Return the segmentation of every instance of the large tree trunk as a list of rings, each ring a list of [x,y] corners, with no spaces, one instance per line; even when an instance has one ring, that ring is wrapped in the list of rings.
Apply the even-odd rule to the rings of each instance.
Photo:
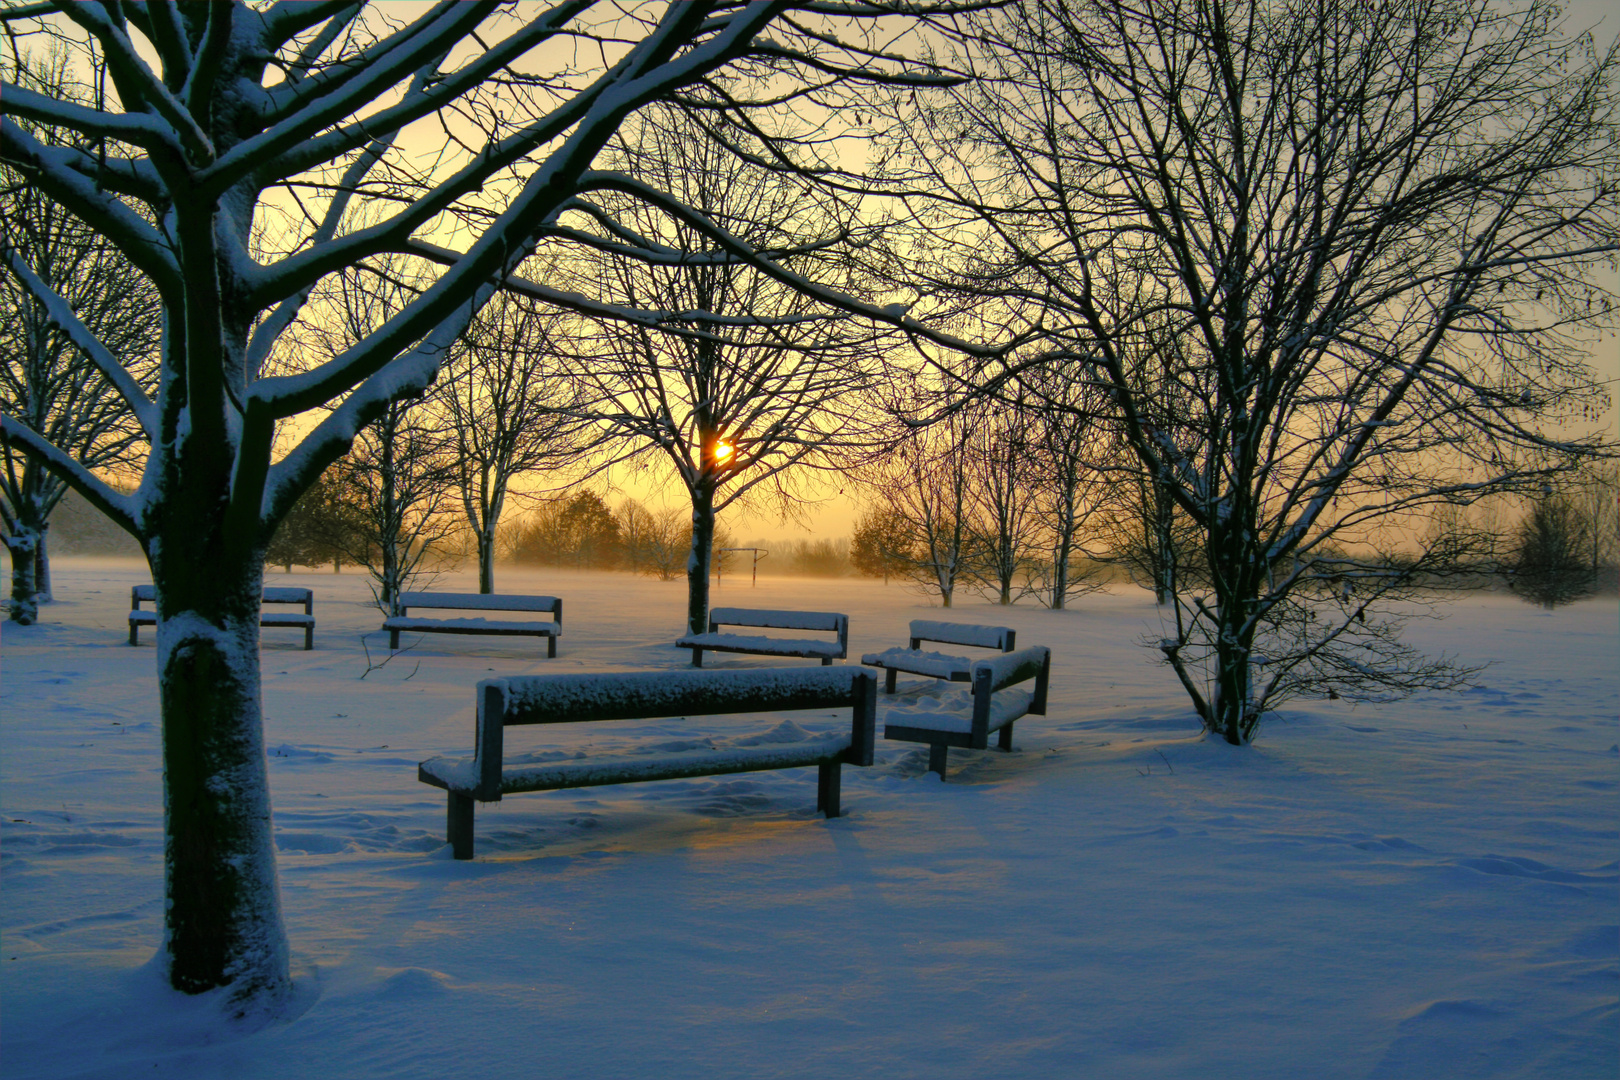
[[[259,618],[263,571],[258,552],[235,557],[215,551],[203,561],[185,544],[156,544],[151,562],[158,607],[157,644],[163,735],[166,830],[165,862],[167,903],[164,951],[171,986],[193,994],[229,985],[233,1002],[279,1000],[290,984],[287,941],[280,913],[262,727],[259,673]]]
[[[701,487],[692,492],[692,530],[691,547],[687,565],[687,574],[689,594],[688,615],[689,632],[695,634],[705,633],[708,629],[709,595],[709,577],[712,561],[712,547],[715,529],[715,514],[713,506],[713,489]]]
[[[12,580],[8,612],[10,620],[22,625],[32,625],[37,621],[39,597],[37,591],[37,561],[40,536],[31,530],[20,529],[4,539],[12,565]]]

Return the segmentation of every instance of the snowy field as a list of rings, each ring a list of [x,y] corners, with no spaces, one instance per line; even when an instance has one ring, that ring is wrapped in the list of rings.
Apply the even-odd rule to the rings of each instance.
[[[5,625],[0,663],[0,886],[3,890],[3,1074],[4,1078],[439,1078],[476,1075],[561,1078],[1061,1078],[1614,1077],[1620,1074],[1620,632],[1613,598],[1546,613],[1505,596],[1478,596],[1409,631],[1416,644],[1492,665],[1475,691],[1376,708],[1297,702],[1247,750],[1200,738],[1181,690],[1137,640],[1161,635],[1150,597],[1136,590],[1083,599],[1069,613],[968,602],[946,614],[901,587],[854,581],[725,580],[715,603],[847,611],[853,656],[904,643],[908,619],[934,617],[1014,625],[1020,645],[1049,644],[1055,655],[1051,712],[1018,724],[1015,753],[954,751],[947,783],[924,773],[924,749],[879,741],[876,767],[844,770],[844,818],[816,815],[814,769],[518,796],[478,809],[476,862],[453,862],[443,841],[444,794],[416,781],[418,760],[471,750],[474,682],[494,674],[678,668],[684,586],[608,574],[503,571],[500,591],[560,594],[567,615],[557,660],[535,639],[428,638],[364,679],[363,634],[375,661],[387,652],[362,576],[273,573],[266,583],[316,588],[316,651],[304,653],[297,630],[265,630],[264,695],[282,891],[299,990],[290,1017],[249,1031],[221,1024],[215,1004],[167,992],[149,964],[162,932],[160,747],[151,630],[137,649],[125,645],[129,586],[147,577],[136,564],[59,561],[56,602],[34,628]],[[782,717],[591,725],[508,736],[510,748],[567,751],[772,729]],[[714,655],[706,667],[754,667],[772,660]],[[435,587],[473,589],[470,575]]]

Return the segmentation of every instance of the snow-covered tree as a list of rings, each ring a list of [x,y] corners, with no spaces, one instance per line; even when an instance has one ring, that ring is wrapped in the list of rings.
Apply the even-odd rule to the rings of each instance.
[[[191,993],[225,986],[236,1003],[278,1000],[289,986],[288,949],[280,912],[262,738],[258,648],[264,547],[297,498],[393,403],[423,392],[474,312],[500,287],[517,288],[530,254],[566,231],[657,262],[674,257],[667,245],[615,222],[605,197],[656,206],[711,242],[710,259],[748,261],[766,275],[816,292],[835,309],[898,323],[901,317],[813,287],[645,177],[597,166],[601,152],[627,117],[664,98],[748,128],[761,113],[759,143],[787,170],[813,149],[815,122],[833,122],[841,104],[878,83],[939,85],[937,71],[906,59],[917,14],[951,4],[693,2],[645,7],[580,1],[516,5],[488,0],[376,6],[354,0],[273,3],[73,2],[12,5],[0,15],[11,33],[55,35],[106,83],[106,99],[85,105],[8,80],[0,89],[0,159],[43,195],[103,236],[152,283],[163,319],[161,377],[154,397],[131,370],[132,358],[98,337],[56,290],[36,278],[26,282],[37,301],[126,401],[149,447],[139,488],[120,492],[22,417],[3,416],[3,441],[41,460],[144,545],[156,587],[165,787],[165,931],[162,956],[172,986]],[[331,358],[284,356],[277,347],[323,278],[400,251],[435,261],[439,275],[381,325]],[[526,293],[550,303],[655,327],[664,316],[527,281]],[[311,419],[284,457],[274,453],[279,433],[301,415]],[[29,130],[37,124],[74,132],[75,140],[52,144]],[[793,137],[764,134],[802,102]]]

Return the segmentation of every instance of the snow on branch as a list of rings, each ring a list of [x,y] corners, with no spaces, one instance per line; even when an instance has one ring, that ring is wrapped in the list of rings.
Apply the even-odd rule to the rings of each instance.
[[[95,182],[70,164],[76,152],[67,149],[42,145],[32,134],[7,117],[0,117],[0,154],[35,184],[83,220],[93,223],[134,264],[166,292],[179,288],[179,265],[168,245],[148,221],[117,199],[98,188]]]
[[[27,425],[4,413],[0,413],[0,442],[16,447],[45,463],[47,468],[65,481],[119,526],[138,539],[142,538],[141,512],[144,502],[136,496],[121,494],[102,481],[77,461]]]
[[[48,96],[8,81],[0,84],[0,92],[5,98],[8,113],[48,126],[66,128],[90,137],[115,139],[148,150],[177,149],[171,129],[152,118],[141,114],[115,114],[102,111],[64,99]]]
[[[184,103],[176,98],[140,57],[124,29],[113,23],[104,10],[88,4],[66,4],[58,10],[96,37],[127,108],[147,106],[169,125],[171,144],[184,150],[194,164],[200,165],[212,160],[214,153],[212,141],[197,123]]]

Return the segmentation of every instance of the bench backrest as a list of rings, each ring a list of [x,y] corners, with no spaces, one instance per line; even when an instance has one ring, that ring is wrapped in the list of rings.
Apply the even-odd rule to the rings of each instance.
[[[285,586],[283,587],[267,587],[263,589],[262,602],[267,603],[298,604],[308,605],[312,603],[313,596],[311,588]]]
[[[997,649],[1009,653],[1015,649],[1016,631],[1006,627],[951,623],[926,620],[913,620],[910,624],[910,649],[917,649],[922,641]]]
[[[739,671],[674,671],[548,675],[482,681],[477,685],[478,709],[475,760],[480,799],[499,798],[504,726],[848,707],[852,709],[852,764],[871,765],[875,746],[876,678],[871,672],[856,668],[782,668]]]
[[[399,609],[402,613],[412,608],[500,611],[547,612],[553,613],[557,622],[561,621],[562,602],[558,597],[496,594],[422,592],[400,592]]]
[[[973,718],[973,737],[977,740],[976,745],[984,745],[988,732],[991,698],[995,691],[1034,678],[1036,683],[1029,709],[1030,714],[1042,715],[1046,713],[1050,674],[1050,649],[1042,646],[1035,646],[990,659],[976,661],[971,668],[974,707]]]
[[[293,603],[304,604],[307,611],[312,603],[312,590],[304,587],[266,587],[263,591],[262,602],[273,603]],[[148,583],[133,586],[131,593],[131,609],[139,609],[142,602],[155,602],[156,595],[155,584]]]
[[[828,612],[756,609],[722,607],[711,609],[709,623],[710,632],[715,632],[719,625],[839,632],[841,638],[847,634],[848,615]]]

